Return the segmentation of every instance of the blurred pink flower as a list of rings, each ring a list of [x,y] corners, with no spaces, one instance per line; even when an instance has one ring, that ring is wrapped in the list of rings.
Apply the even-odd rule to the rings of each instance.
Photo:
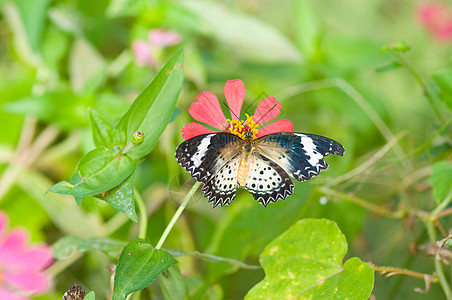
[[[451,7],[448,3],[442,2],[424,2],[417,5],[416,14],[419,22],[434,36],[437,41],[452,41],[452,11]]]
[[[10,231],[6,231],[8,220],[7,215],[0,211],[0,299],[17,300],[27,300],[29,296],[34,295],[41,294],[48,290],[51,284],[50,278],[42,271],[52,262],[53,256],[49,247],[43,245],[37,246],[28,246],[28,236],[26,231],[19,229],[14,229]]]
[[[218,98],[213,93],[206,91],[201,92],[197,97],[197,101],[193,102],[189,109],[190,115],[196,120],[207,124],[222,131],[227,132],[243,137],[247,128],[251,129],[254,137],[259,137],[267,134],[279,132],[293,132],[294,128],[292,122],[288,120],[279,120],[263,127],[259,128],[260,125],[276,118],[280,114],[281,105],[275,98],[271,96],[264,99],[259,103],[253,116],[246,115],[247,119],[244,121],[238,120],[245,97],[246,89],[243,81],[239,79],[229,80],[225,83],[224,91],[225,97],[231,112],[231,119],[226,119],[219,102]],[[185,125],[182,130],[183,136],[186,140],[199,135],[215,132],[196,122],[192,122]]]
[[[155,67],[161,55],[161,53],[164,48],[178,44],[182,41],[181,37],[178,33],[168,30],[157,29],[151,30],[148,34],[148,41],[137,41],[133,42],[132,47],[135,57],[137,64],[141,66],[146,66]]]

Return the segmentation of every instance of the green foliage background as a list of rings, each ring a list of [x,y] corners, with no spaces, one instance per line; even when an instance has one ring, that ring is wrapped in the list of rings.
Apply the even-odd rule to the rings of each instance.
[[[349,243],[345,261],[354,256],[389,271],[382,266],[401,268],[405,272],[386,278],[376,273],[373,294],[377,299],[444,299],[449,287],[450,267],[434,260],[434,243],[446,237],[450,227],[451,170],[452,70],[450,56],[452,44],[437,41],[417,22],[415,11],[418,1],[333,1],[329,0],[237,1],[68,0],[64,1],[38,0],[2,0],[0,26],[0,209],[7,212],[12,226],[22,226],[29,230],[33,241],[53,244],[67,235],[79,238],[110,238],[126,243],[137,238],[139,226],[104,201],[86,196],[79,208],[72,197],[45,192],[58,181],[69,180],[80,158],[94,148],[89,123],[88,107],[94,108],[112,127],[140,92],[158,72],[159,68],[181,48],[185,50],[183,87],[170,122],[151,153],[138,163],[134,184],[145,202],[148,221],[146,236],[151,245],[156,245],[166,226],[194,181],[176,162],[173,152],[181,141],[181,127],[192,120],[187,110],[200,91],[209,90],[222,98],[224,83],[230,79],[240,78],[246,83],[247,95],[244,112],[253,113],[258,101],[267,96],[275,96],[282,104],[281,118],[291,119],[297,131],[326,135],[342,143],[346,150],[344,157],[328,157],[329,169],[310,181],[296,184],[293,196],[264,208],[242,190],[229,207],[212,209],[199,191],[167,239],[164,248],[189,252],[198,252],[237,260],[233,262],[202,259],[202,255],[176,256],[181,274],[171,268],[167,272],[185,279],[190,298],[240,299],[265,276],[263,269],[244,269],[239,262],[258,266],[259,256],[268,244],[300,219],[325,218],[335,221]],[[81,283],[86,291],[95,291],[98,300],[110,293],[108,265],[116,263],[119,253],[115,247],[90,248],[60,259],[48,271],[54,278],[54,289],[35,299],[60,299],[73,282]],[[172,29],[182,35],[182,43],[162,50],[156,68],[137,66],[130,46],[136,40],[146,40],[148,31],[156,28]],[[160,278],[140,293],[142,298],[169,299],[165,278]],[[443,272],[445,282],[439,283],[436,276],[427,295],[413,290],[426,288],[421,274],[431,274]]]

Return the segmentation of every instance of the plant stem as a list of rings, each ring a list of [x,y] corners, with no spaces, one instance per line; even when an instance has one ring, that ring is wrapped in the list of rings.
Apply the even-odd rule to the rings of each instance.
[[[443,268],[440,261],[435,257],[434,260],[435,269],[441,286],[445,294],[446,298],[446,299],[451,300],[452,298],[451,290],[446,277],[444,273]],[[428,219],[425,223],[429,238],[431,243],[436,244],[436,233],[433,224],[433,220]]]
[[[147,226],[147,218],[146,207],[141,196],[137,190],[135,188],[134,192],[135,196],[135,201],[137,205],[138,211],[140,216],[140,220],[139,231],[138,237],[144,239],[146,238]]]
[[[451,190],[448,194],[441,202],[431,213],[431,220],[429,220],[433,223],[437,218],[437,214],[438,214],[441,212],[448,206],[452,199],[452,192]]]
[[[173,227],[176,222],[181,214],[184,210],[188,203],[191,199],[195,192],[197,191],[201,184],[200,182],[196,182],[191,189],[187,194],[183,201],[175,213],[173,217],[162,235],[155,248],[159,250],[162,246]]]

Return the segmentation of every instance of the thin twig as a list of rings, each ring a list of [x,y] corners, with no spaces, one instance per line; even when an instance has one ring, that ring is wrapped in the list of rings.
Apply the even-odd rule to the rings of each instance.
[[[395,275],[406,275],[417,278],[422,279],[423,279],[427,276],[431,277],[432,278],[432,282],[436,282],[438,279],[435,275],[422,273],[406,269],[394,267],[384,266],[377,266],[375,265],[371,262],[366,262],[374,269],[372,270],[376,271],[380,273],[380,275],[385,275],[385,277],[389,277]]]
[[[262,269],[262,267],[258,265],[250,265],[238,260],[229,258],[222,257],[197,251],[187,251],[189,252],[182,251],[165,249],[167,252],[174,256],[179,256],[186,255],[202,259],[207,261],[214,262],[225,262],[243,269]]]
[[[403,211],[392,211],[379,206],[369,202],[359,197],[336,190],[331,189],[324,187],[322,187],[318,190],[326,195],[340,198],[347,201],[354,203],[373,212],[387,217],[396,219],[400,218],[404,215]]]
[[[405,135],[404,133],[400,133],[396,136],[383,147],[369,159],[362,164],[356,168],[326,183],[325,187],[329,188],[343,182],[355,177],[367,170],[389,151],[398,141],[401,137]]]

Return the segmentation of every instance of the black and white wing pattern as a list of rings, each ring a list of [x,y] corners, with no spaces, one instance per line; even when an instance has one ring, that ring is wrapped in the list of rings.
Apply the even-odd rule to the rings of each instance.
[[[294,185],[288,173],[281,168],[278,164],[255,151],[252,154],[250,158],[250,166],[244,186],[253,196],[255,199],[266,207],[271,202],[275,202],[280,199],[283,199],[292,194]]]
[[[328,164],[325,162],[324,157],[330,154],[342,156],[345,150],[341,144],[331,139],[319,135],[300,133],[274,133],[258,138],[254,141],[257,151],[263,156],[275,163],[291,176],[298,181],[305,181],[319,174],[320,171],[327,168]]]
[[[238,169],[240,161],[240,151],[242,147],[243,141],[234,135],[229,133],[222,132],[200,135],[186,141],[179,145],[176,151],[176,158],[179,164],[183,167],[197,180],[204,184],[203,188],[204,196],[207,197],[209,202],[213,202],[214,207],[218,205],[222,206],[231,203],[234,199],[236,194]]]

